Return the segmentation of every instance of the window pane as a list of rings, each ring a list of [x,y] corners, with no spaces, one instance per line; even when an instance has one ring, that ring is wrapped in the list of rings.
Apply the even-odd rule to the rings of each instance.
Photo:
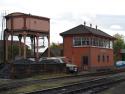
[[[113,43],[114,42],[110,41],[110,48],[113,48]]]
[[[74,36],[73,41],[74,46],[81,46],[81,37],[75,37]]]
[[[82,37],[82,45],[85,45],[85,39],[86,38]]]
[[[86,45],[89,45],[89,38],[86,38]]]

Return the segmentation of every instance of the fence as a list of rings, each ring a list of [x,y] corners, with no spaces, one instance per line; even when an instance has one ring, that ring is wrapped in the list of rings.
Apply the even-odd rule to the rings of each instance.
[[[1,77],[12,78],[22,78],[32,76],[38,74],[54,73],[61,73],[66,72],[66,64],[57,63],[55,64],[53,63],[49,64],[45,63],[47,64],[43,64],[37,63],[39,64],[34,63],[36,64],[7,64],[1,65],[1,68],[0,73]]]

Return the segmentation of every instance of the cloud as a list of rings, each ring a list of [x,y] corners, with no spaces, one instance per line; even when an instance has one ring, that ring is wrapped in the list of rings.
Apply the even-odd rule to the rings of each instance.
[[[114,30],[102,28],[100,28],[101,30],[112,36],[118,33],[118,34],[125,35],[125,31],[123,30]]]
[[[52,17],[53,16],[57,14],[58,14],[71,11],[72,12],[77,14],[79,11],[79,13],[83,13],[100,14],[121,15],[125,14],[122,10],[125,9],[124,2],[125,4],[125,1],[123,0],[107,0],[109,1],[105,0],[36,0],[38,1],[32,0],[19,0],[21,1],[17,0],[1,0],[0,2],[1,2],[0,6],[4,6],[5,9],[11,11],[9,10],[14,10],[15,7],[15,11],[21,10],[20,11],[28,12],[35,14],[39,14],[44,16],[48,15]],[[3,8],[0,7],[1,11]]]
[[[111,24],[110,29],[119,30],[123,28],[119,25],[112,25]]]
[[[30,13],[34,15],[36,15],[48,17],[51,19],[51,42],[62,42],[62,39],[59,34],[60,33],[67,30],[72,28],[80,24],[83,24],[85,20],[88,26],[91,22],[94,26],[95,25],[97,24],[99,29],[103,28],[112,32],[113,29],[117,30],[119,30],[114,32],[116,32],[122,29],[123,32],[121,33],[124,33],[125,16],[125,12],[122,11],[125,9],[124,2],[125,4],[125,1],[123,0],[36,0],[1,0],[0,3],[0,11],[8,10],[7,11],[7,13],[16,12],[20,11],[18,12]],[[118,25],[121,27],[115,26],[111,26],[114,25]],[[121,29],[119,28],[122,27]]]

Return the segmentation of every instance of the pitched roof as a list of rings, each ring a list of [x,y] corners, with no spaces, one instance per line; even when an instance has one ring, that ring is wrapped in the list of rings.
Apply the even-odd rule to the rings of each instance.
[[[64,32],[60,33],[61,36],[69,35],[73,35],[76,34],[74,35],[81,34],[89,34],[101,36],[108,38],[115,39],[115,38],[104,32],[98,29],[97,29],[83,25],[82,24],[80,25],[75,27],[71,29]]]

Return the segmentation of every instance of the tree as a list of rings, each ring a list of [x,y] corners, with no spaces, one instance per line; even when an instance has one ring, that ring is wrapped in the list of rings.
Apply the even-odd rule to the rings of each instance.
[[[125,49],[124,36],[117,33],[116,35],[115,33],[114,37],[117,39],[114,41],[113,47],[114,51],[114,57],[115,61],[119,60],[119,57],[118,57],[120,49]]]
[[[52,43],[50,47],[51,48],[63,48],[63,44],[61,43]]]
[[[51,48],[57,48],[59,46],[55,43],[52,43],[50,47]]]

